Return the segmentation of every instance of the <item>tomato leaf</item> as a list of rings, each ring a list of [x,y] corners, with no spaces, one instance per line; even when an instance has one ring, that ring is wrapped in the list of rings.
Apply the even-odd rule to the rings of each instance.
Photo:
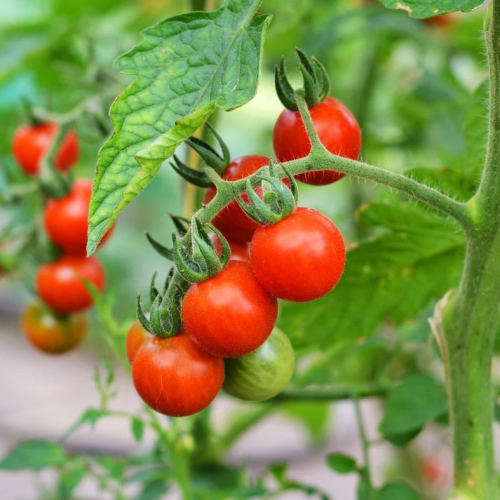
[[[110,227],[120,211],[147,186],[156,174],[163,162],[171,156],[179,145],[199,128],[217,108],[228,111],[249,102],[256,93],[264,37],[271,18],[265,15],[253,18],[262,0],[227,0],[219,10],[212,12],[194,12],[170,18],[144,31],[144,41],[129,52],[118,59],[116,65],[124,73],[136,76],[135,80],[115,101],[110,112],[115,130],[113,135],[100,151],[95,177],[89,215],[88,253],[93,254],[101,238]]]
[[[358,471],[358,466],[356,460],[350,456],[344,454],[336,453],[327,456],[327,463],[330,468],[336,472],[340,474],[347,474]]]
[[[390,391],[387,402],[385,415],[380,425],[380,432],[385,435],[399,435],[418,430],[429,421],[434,419],[444,412],[447,408],[446,392],[442,385],[425,373],[415,373],[407,376],[401,384]]]
[[[395,482],[393,483],[389,483],[383,486],[377,493],[374,500],[420,500],[421,497],[405,482]]]
[[[83,460],[74,467],[68,470],[61,474],[59,481],[58,488],[58,493],[61,498],[71,498],[71,494],[86,476],[88,471],[84,461]]]
[[[427,18],[456,11],[467,12],[471,11],[483,4],[486,0],[428,0],[424,1],[420,0],[380,0],[387,8],[405,10],[412,17],[419,19]]]
[[[3,458],[0,462],[0,469],[9,470],[16,470],[29,469],[37,471],[47,467],[55,467],[64,464],[67,459],[65,451],[58,445],[48,441],[36,440],[25,441],[20,443]]]
[[[142,420],[136,417],[133,417],[131,421],[131,428],[134,438],[138,443],[142,440],[144,433],[144,424]]]
[[[358,218],[363,225],[384,227],[388,230],[378,238],[362,242],[348,253],[344,275],[335,289],[319,300],[302,304],[282,303],[279,327],[288,335],[295,347],[302,347],[319,344],[331,345],[332,339],[343,340],[371,336],[385,320],[389,319],[398,324],[416,315],[433,301],[442,297],[447,291],[458,283],[464,252],[464,238],[457,225],[417,206],[392,200],[371,203],[359,211]]]

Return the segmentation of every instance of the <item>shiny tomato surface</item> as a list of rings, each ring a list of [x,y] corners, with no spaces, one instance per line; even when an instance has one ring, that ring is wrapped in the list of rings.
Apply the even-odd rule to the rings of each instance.
[[[91,307],[93,302],[91,295],[83,282],[87,281],[103,292],[105,284],[105,272],[100,262],[94,257],[87,258],[83,257],[64,256],[57,261],[42,265],[38,271],[36,278],[36,289],[41,299],[52,309],[61,313],[74,313],[83,311]]]
[[[47,204],[44,211],[44,225],[47,233],[53,242],[68,254],[80,256],[85,256],[86,252],[88,225],[88,215],[92,190],[92,180],[78,180],[73,184],[71,192],[65,197],[60,199],[51,199]],[[100,242],[100,246],[108,239],[114,227],[113,225]]]
[[[132,365],[132,376],[134,385],[138,393],[148,406],[160,413],[174,417],[188,416],[199,412],[208,406],[214,399],[221,388],[224,378],[224,363],[223,359],[212,356],[203,350],[185,333],[179,334],[162,340],[152,336],[139,349]]]
[[[327,150],[334,154],[351,159],[358,159],[361,149],[361,131],[355,118],[346,106],[339,101],[331,97],[327,97],[323,102],[309,111],[316,131],[320,140]],[[285,109],[279,117],[274,127],[273,140],[275,154],[280,162],[285,162],[306,157],[310,153],[311,144],[299,112]],[[345,174],[332,171],[317,171],[296,175],[297,179],[310,185],[323,185],[332,183],[342,178]]]
[[[277,297],[288,301],[299,302],[311,301],[321,297],[331,290],[340,279],[344,269],[346,257],[345,245],[341,234],[332,221],[322,214],[314,210],[305,208],[297,208],[295,212],[275,225],[263,226],[256,231],[251,243],[251,262],[255,275],[266,290]]]
[[[244,243],[249,242],[255,230],[259,225],[245,214],[235,199],[217,215],[212,222],[223,234],[227,239],[235,242]],[[246,155],[231,162],[222,176],[222,178],[228,181],[236,181],[244,178],[254,173],[264,166],[269,165],[269,158],[258,155]],[[212,200],[216,194],[216,188],[212,187],[206,190],[204,201],[205,205]],[[262,192],[261,187],[254,189],[260,196]],[[245,193],[242,197],[245,201],[248,201],[248,197]]]
[[[87,328],[87,321],[84,315],[59,316],[42,304],[34,303],[25,308],[22,317],[22,329],[28,341],[38,349],[49,354],[61,354],[69,351],[79,345],[85,336]]]
[[[136,319],[132,324],[128,332],[126,339],[126,352],[127,358],[130,364],[132,364],[139,350],[145,342],[149,339],[153,337],[148,331],[143,328],[140,322]]]
[[[265,291],[254,276],[251,266],[246,262],[230,260],[228,264],[220,274],[201,283],[193,284],[186,294],[182,306],[182,317],[186,331],[197,344],[212,355],[226,358],[242,356],[253,351],[263,344],[271,333],[276,322],[278,310],[277,299]]]
[[[54,123],[50,122],[35,126],[29,125],[23,125],[17,129],[14,136],[12,146],[14,158],[25,173],[32,176],[36,176],[39,172],[42,159],[54,140],[58,129],[58,125]],[[69,131],[62,142],[55,158],[55,163],[58,169],[62,171],[66,171],[77,162],[79,154],[79,143],[77,134],[73,131]]]

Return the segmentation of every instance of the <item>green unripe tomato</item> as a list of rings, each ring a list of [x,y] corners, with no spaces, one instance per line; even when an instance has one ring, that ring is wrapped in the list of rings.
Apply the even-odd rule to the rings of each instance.
[[[276,327],[266,342],[253,352],[242,357],[225,359],[225,379],[223,387],[227,393],[237,398],[250,401],[260,401],[270,399],[282,391],[291,379],[295,365],[295,359],[293,349],[287,336]]]

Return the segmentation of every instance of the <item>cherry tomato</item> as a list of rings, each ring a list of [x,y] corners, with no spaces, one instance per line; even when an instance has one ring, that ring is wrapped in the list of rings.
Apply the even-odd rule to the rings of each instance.
[[[226,358],[242,356],[250,353],[262,345],[271,333],[276,322],[278,310],[277,299],[265,291],[256,279],[250,265],[245,262],[231,260],[219,275],[200,283],[192,285],[186,294],[182,306],[182,317],[186,331],[197,344],[212,355]]]
[[[339,101],[331,97],[327,97],[323,102],[309,111],[316,131],[320,140],[327,150],[334,154],[351,159],[358,159],[361,148],[361,131],[355,118],[346,106]],[[275,154],[280,162],[285,162],[306,157],[310,153],[311,144],[301,117],[299,113],[286,109],[279,116],[274,128],[273,141]],[[296,175],[297,179],[310,185],[325,185],[335,182],[345,176],[345,174],[331,171],[318,171]]]
[[[92,180],[78,180],[73,184],[72,189],[69,195],[61,199],[52,199],[47,204],[44,213],[44,223],[46,231],[52,241],[61,248],[68,254],[81,256],[85,256],[86,252],[88,225],[88,215],[92,190]],[[114,227],[114,225],[105,235],[100,244],[101,245],[108,239]]]
[[[152,337],[150,333],[142,327],[141,323],[136,319],[132,324],[128,332],[126,340],[126,354],[130,364],[132,364],[138,352],[141,347],[146,341]]]
[[[294,213],[274,225],[260,227],[255,233],[251,243],[251,263],[255,274],[262,285],[268,292],[282,299],[297,302],[304,302],[314,300],[324,295],[336,285],[342,275],[345,264],[346,254],[343,238],[336,226],[324,215],[314,210],[305,208],[297,208]]]
[[[235,242],[244,243],[249,242],[258,224],[248,217],[239,206],[235,199],[217,215],[212,222],[223,234],[227,239]],[[222,176],[223,180],[234,181],[242,179],[254,173],[262,167],[268,165],[270,160],[266,157],[258,155],[249,155],[236,159],[231,162]],[[205,204],[209,203],[216,195],[216,188],[212,187],[206,190],[204,201]],[[259,187],[254,190],[261,196],[262,191]],[[248,201],[248,197],[245,193],[242,197],[245,201]]]
[[[36,285],[37,291],[43,301],[54,310],[61,313],[73,313],[80,312],[92,306],[93,300],[83,281],[88,281],[100,291],[103,291],[105,283],[105,274],[101,263],[94,257],[89,258],[69,256],[64,256],[57,261],[42,265],[38,271],[36,278]]]
[[[448,14],[440,15],[430,18],[428,18],[423,20],[425,24],[432,28],[448,28],[455,24],[455,16]]]
[[[295,363],[294,352],[288,337],[276,327],[266,342],[253,352],[242,357],[225,360],[226,377],[223,385],[224,391],[237,398],[252,401],[260,401],[269,399],[275,396],[283,390],[289,382],[293,374]]]
[[[24,311],[22,317],[22,328],[26,337],[30,343],[43,352],[50,354],[59,354],[67,352],[80,344],[84,337],[87,329],[87,323],[86,319],[83,315],[59,316],[40,303],[35,303],[28,306]]]
[[[239,260],[247,262],[250,262],[249,245],[248,243],[240,243],[227,240],[230,246],[231,252],[230,260]],[[213,243],[217,253],[220,257],[222,253],[222,246],[220,241],[216,234],[210,231],[209,236]]]
[[[18,128],[13,139],[13,154],[17,162],[26,174],[36,176],[39,172],[41,160],[55,138],[58,128],[58,124],[49,122],[43,124],[34,126],[28,125],[23,125]],[[79,145],[77,133],[73,131],[69,131],[63,140],[55,158],[55,164],[60,171],[66,171],[77,162],[79,151]]]
[[[224,362],[221,358],[213,357],[195,344],[189,336],[182,332],[180,334],[164,339],[160,339],[152,336],[143,344],[136,356],[132,366],[133,383],[138,393],[148,406],[160,413],[170,416],[178,417],[191,415],[204,409],[213,401],[221,388],[224,378]]]

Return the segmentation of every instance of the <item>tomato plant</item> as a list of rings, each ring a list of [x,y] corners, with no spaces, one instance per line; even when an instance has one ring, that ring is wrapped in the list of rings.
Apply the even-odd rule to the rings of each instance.
[[[86,251],[88,225],[87,220],[92,188],[92,182],[89,180],[78,180],[73,185],[70,193],[66,196],[60,199],[53,199],[48,202],[45,208],[44,215],[44,223],[47,233],[51,240],[67,254],[79,256],[85,255]],[[111,234],[113,228],[111,228],[104,237],[101,244],[105,242]]]
[[[37,125],[24,125],[18,128],[14,136],[12,146],[13,154],[19,165],[27,175],[35,176],[39,173],[41,161],[48,150],[57,133],[58,125],[50,122]],[[64,138],[55,156],[55,164],[59,170],[66,171],[75,164],[78,158],[79,150],[79,144],[77,136],[74,131],[69,131]]]
[[[22,317],[22,327],[25,335],[29,342],[34,345],[37,349],[49,354],[62,354],[78,346],[83,339],[87,329],[87,322],[84,316],[80,315],[66,317],[62,316],[58,316],[42,305],[37,303],[33,303],[25,308]]]
[[[214,356],[227,357],[237,357],[250,353],[263,344],[275,326],[278,310],[276,298],[265,291],[256,279],[249,264],[241,261],[229,261],[227,267],[218,275],[201,283],[195,284],[188,290],[182,305],[182,318],[188,335],[199,345]]]
[[[85,280],[93,285],[98,291],[103,291],[105,283],[105,275],[103,267],[95,257],[90,258],[71,256],[62,256],[59,260],[41,266],[36,277],[36,287],[41,299],[54,310],[61,313],[75,313],[83,311],[91,307],[93,302],[92,297],[85,284]]]
[[[224,363],[222,359],[212,356],[197,346],[187,334],[183,333],[170,338],[162,339],[153,338],[146,341],[137,353],[132,365],[132,375],[134,384],[139,394],[150,407],[162,414],[177,417],[191,415],[200,411],[209,405],[221,389],[224,378]]]
[[[261,346],[251,353],[239,358],[227,359],[225,363],[225,378],[223,387],[226,392],[235,397],[243,400],[256,401],[266,400],[272,398],[281,392],[289,383],[295,367],[295,361],[293,349],[287,336],[276,328],[266,341]]]
[[[9,471],[50,469],[54,483],[41,485],[40,498],[86,497],[89,482],[105,497],[160,500],[168,490],[185,499],[269,498],[287,495],[346,498],[350,495],[334,474],[356,474],[358,500],[418,499],[495,500],[500,496],[495,465],[496,375],[500,288],[500,147],[498,119],[500,111],[500,0],[449,0],[296,2],[260,0],[194,0],[187,2],[112,1],[30,7],[7,0],[9,15],[0,35],[5,51],[0,88],[5,131],[0,142],[0,246],[1,290],[10,298],[1,311],[18,315],[16,283],[33,284],[43,304],[29,308],[30,316],[51,318],[53,327],[84,324],[78,313],[90,307],[88,355],[98,351],[103,366],[93,375],[99,396],[64,436],[91,428],[98,436],[99,450],[91,454],[77,443],[34,439],[19,443],[0,460],[1,484]],[[297,433],[304,428],[302,447],[309,453],[321,454],[326,466],[301,480],[288,433]],[[420,461],[428,442],[441,443],[443,456],[453,455],[453,484],[438,479],[437,463]],[[132,440],[117,457],[99,423],[104,419],[129,423]],[[104,273],[93,255],[127,206],[117,245],[102,248],[111,284],[103,295]],[[11,99],[18,108],[30,95],[29,118],[14,118],[6,111]],[[58,338],[46,327],[34,335],[40,345],[55,345]],[[329,422],[339,400],[353,417]],[[241,436],[271,415],[261,429],[232,449]],[[136,387],[137,398],[114,398],[127,385]],[[95,181],[74,181],[70,168],[82,147],[76,175]],[[32,384],[19,379],[17,387],[29,401]],[[119,57],[141,30],[143,41]],[[150,236],[173,230],[171,243]],[[117,363],[133,378],[113,376]],[[383,442],[376,469],[371,450]],[[355,457],[338,451],[343,446],[361,451]],[[258,460],[245,443],[257,441]],[[279,448],[267,437],[280,432]]]

